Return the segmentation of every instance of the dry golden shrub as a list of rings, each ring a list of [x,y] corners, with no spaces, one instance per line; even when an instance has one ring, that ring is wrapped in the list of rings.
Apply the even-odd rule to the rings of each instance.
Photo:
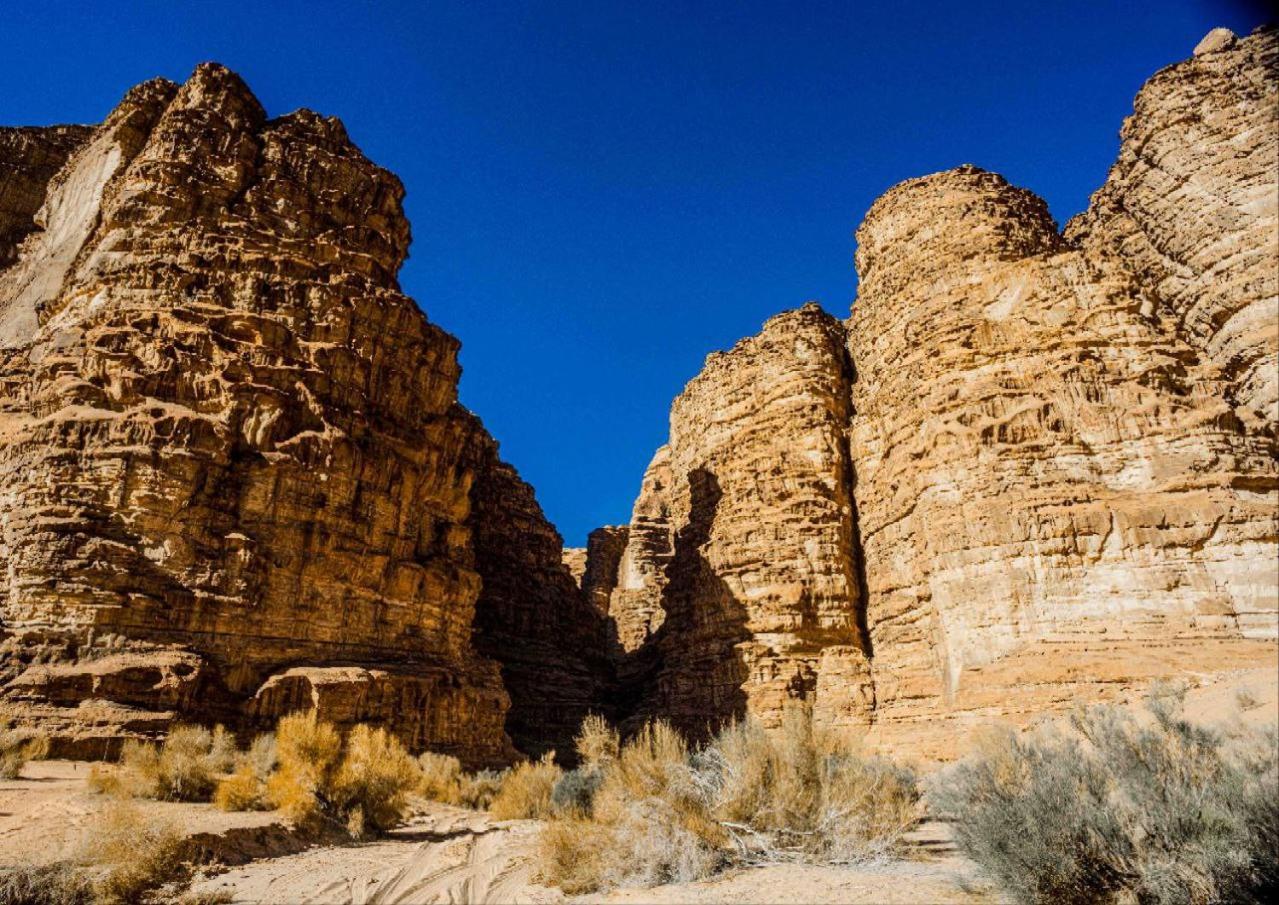
[[[575,739],[575,749],[579,759],[579,767],[587,769],[601,768],[616,760],[620,751],[620,735],[603,717],[596,714],[590,714],[585,718]]]
[[[315,710],[289,714],[279,721],[276,732],[277,766],[267,781],[266,796],[268,801],[300,826],[319,822],[331,804],[329,797],[334,777],[338,767],[342,744],[340,735],[332,725],[318,719]]]
[[[506,774],[497,793],[489,807],[489,812],[497,819],[532,819],[548,816],[551,812],[551,800],[553,789],[563,772],[553,761],[554,753],[549,752],[536,762],[525,761],[517,765]]]
[[[263,810],[270,807],[267,797],[267,782],[276,765],[277,758],[275,736],[269,733],[257,736],[248,750],[237,754],[233,771],[218,782],[213,801],[218,808],[228,811]]]
[[[116,800],[107,804],[95,817],[86,834],[83,857],[92,866],[94,891],[97,902],[113,905],[139,902],[144,893],[181,876],[184,870],[185,844],[180,832],[170,823],[154,818],[148,818],[133,804],[125,800]]]
[[[49,752],[49,739],[46,735],[33,728],[12,728],[6,725],[0,725],[0,779],[16,779],[27,762],[44,758]]]
[[[463,796],[463,786],[466,779],[459,760],[455,757],[426,751],[417,758],[420,775],[418,793],[430,800],[454,805],[461,804]]]
[[[408,810],[408,796],[420,783],[421,772],[416,761],[408,754],[399,740],[382,728],[373,729],[361,723],[353,729],[346,741],[344,757],[334,777],[331,798],[337,810],[348,817],[348,828],[353,836],[360,837],[370,830],[379,832],[387,830],[401,822]]]

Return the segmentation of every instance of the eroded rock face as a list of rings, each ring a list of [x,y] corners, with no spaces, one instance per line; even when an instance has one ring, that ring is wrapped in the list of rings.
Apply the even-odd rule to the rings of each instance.
[[[1070,222],[1066,234],[1092,253],[1123,261],[1146,289],[1157,315],[1222,372],[1230,399],[1253,429],[1274,432],[1279,421],[1279,187],[1279,40],[1271,29],[1238,40],[1225,29],[1216,29],[1196,48],[1195,57],[1162,70],[1143,87],[1122,130],[1121,152],[1105,184],[1094,196],[1088,210]]]
[[[1270,645],[1248,645],[1247,637],[1274,638],[1279,572],[1276,562],[1276,473],[1271,442],[1245,428],[1228,399],[1228,385],[1197,351],[1153,315],[1142,287],[1118,261],[1074,249],[1058,234],[1041,199],[970,166],[901,184],[876,202],[858,232],[859,294],[847,332],[855,367],[852,431],[877,709],[880,723],[913,723],[931,735],[944,728],[926,723],[938,714],[1028,712],[1094,695],[1116,675],[1090,661],[1116,659],[1130,683],[1159,675],[1171,661],[1250,655]]]
[[[48,184],[62,167],[66,160],[91,134],[93,128],[85,126],[54,126],[41,128],[16,128],[0,127],[0,268],[6,267],[16,258],[18,246],[27,235],[41,228],[34,218],[44,201]]]
[[[858,232],[859,297],[845,326],[810,307],[783,315],[727,353],[716,355],[673,405],[671,438],[646,471],[609,608],[619,633],[621,698],[640,717],[667,716],[686,728],[749,711],[771,723],[789,700],[805,700],[826,725],[871,725],[870,737],[915,755],[949,756],[960,747],[964,728],[996,716],[1020,721],[1079,701],[1119,696],[1152,680],[1274,663],[1279,603],[1279,480],[1275,447],[1276,305],[1276,35],[1271,31],[1238,41],[1228,34],[1211,34],[1194,59],[1164,70],[1144,89],[1124,130],[1124,151],[1092,207],[1061,235],[1041,198],[971,166],[902,183],[876,202]]]
[[[470,451],[482,428],[456,401],[458,342],[424,318],[395,280],[410,243],[399,180],[364,158],[337,121],[304,111],[270,120],[240,79],[221,67],[206,64],[182,87],[161,81],[138,86],[77,150],[54,180],[18,259],[0,275],[0,321],[7,350],[0,354],[0,613],[3,617],[5,700],[35,709],[31,663],[78,675],[80,664],[115,655],[167,657],[175,650],[198,658],[199,718],[272,718],[292,700],[342,701],[341,712],[394,726],[413,746],[447,749],[473,762],[501,762],[514,753],[503,729],[508,701],[497,663],[474,650],[472,622],[481,584],[472,540]],[[184,702],[158,691],[129,697],[130,708],[184,712]],[[68,715],[78,696],[50,693],[43,703]],[[122,704],[101,682],[78,699]]]
[[[841,325],[813,304],[771,319],[759,335],[742,341],[730,352],[714,355],[672,406],[670,443],[650,467],[620,568],[612,609],[625,647],[635,652],[647,642],[657,651],[639,690],[638,717],[660,714],[696,736],[712,725],[751,712],[770,724],[778,721],[787,699],[819,697],[817,677],[824,659],[833,658],[865,664],[864,639],[857,623],[859,592],[853,555],[854,519],[847,437],[850,380]]]

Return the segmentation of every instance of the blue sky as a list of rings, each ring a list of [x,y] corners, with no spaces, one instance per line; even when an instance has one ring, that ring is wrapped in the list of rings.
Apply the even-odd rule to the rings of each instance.
[[[813,298],[844,317],[855,294],[853,231],[873,199],[897,181],[971,161],[1044,195],[1060,222],[1082,209],[1117,152],[1117,132],[1141,83],[1161,67],[1186,57],[1208,28],[1223,24],[1245,34],[1263,20],[1263,4],[1221,2],[1103,3],[610,2],[237,3],[26,3],[9,5],[0,21],[0,124],[100,121],[130,85],[157,75],[182,81],[201,60],[219,60],[242,74],[273,116],[304,106],[342,118],[361,149],[404,180],[415,242],[401,281],[431,319],[462,339],[462,400],[479,413],[570,543],[581,543],[592,526],[626,521],[647,459],[666,436],[669,403],[710,353],[756,331],[769,316]]]

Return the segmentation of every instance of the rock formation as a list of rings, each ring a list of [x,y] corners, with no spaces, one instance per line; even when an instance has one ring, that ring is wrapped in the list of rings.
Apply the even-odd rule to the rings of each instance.
[[[35,217],[44,200],[46,187],[70,156],[88,137],[92,130],[85,126],[56,126],[44,128],[0,128],[0,268],[8,266],[16,256],[18,246],[24,237],[38,228]]]
[[[486,486],[497,455],[477,475],[476,447],[492,441],[456,400],[458,342],[425,319],[396,283],[410,241],[399,180],[362,156],[338,122],[304,110],[271,120],[242,82],[225,68],[205,64],[182,86],[156,80],[135,88],[91,136],[69,131],[38,155],[43,133],[4,148],[5,237],[30,233],[0,280],[0,600],[3,698],[9,708],[56,729],[62,752],[101,753],[123,735],[160,729],[172,718],[268,722],[293,707],[314,704],[332,718],[388,723],[412,745],[455,752],[470,762],[506,762],[514,753],[504,729],[508,698],[497,661],[476,652],[472,626],[486,566],[473,542],[472,484]],[[70,158],[50,179],[56,154]]]
[[[1226,29],[1216,29],[1197,47],[1193,58],[1160,71],[1139,91],[1132,116],[1124,123],[1120,156],[1086,212],[1070,222],[1065,234],[1094,255],[1122,260],[1142,284],[1158,316],[1222,372],[1230,399],[1251,428],[1274,433],[1279,421],[1279,194],[1276,190],[1276,168],[1279,164],[1279,111],[1275,85],[1279,62],[1279,41],[1272,29],[1238,40]]]
[[[545,518],[530,486],[498,458],[496,443],[477,428],[466,461],[475,476],[470,519],[476,562],[483,582],[475,613],[475,645],[480,654],[500,663],[504,685],[512,700],[505,727],[520,751],[536,757],[551,749],[567,762],[574,758],[573,737],[589,712],[613,715],[610,697],[613,667],[608,657],[610,629],[604,615],[587,599],[562,561],[562,538]]]
[[[779,316],[727,353],[714,355],[672,406],[670,439],[644,475],[610,608],[622,650],[618,673],[639,717],[664,716],[689,729],[748,712],[774,723],[789,700],[805,700],[825,724],[872,724],[871,736],[924,755],[953,752],[957,728],[991,716],[1021,718],[1166,676],[1274,661],[1279,587],[1279,477],[1275,455],[1277,183],[1276,35],[1266,31],[1245,39],[1213,36],[1194,59],[1162,71],[1142,91],[1109,182],[1063,236],[1040,199],[972,166],[902,183],[875,202],[858,232],[859,296],[843,326],[811,306]]]
[[[624,646],[632,650],[648,641],[657,651],[639,716],[662,715],[695,734],[748,708],[768,720],[779,716],[784,700],[801,695],[834,712],[868,713],[868,689],[840,688],[829,701],[817,681],[823,669],[868,678],[864,636],[857,621],[859,605],[848,435],[851,378],[840,323],[813,305],[772,318],[759,336],[743,340],[731,352],[714,355],[672,406],[670,443],[649,468],[622,565],[612,609]]]

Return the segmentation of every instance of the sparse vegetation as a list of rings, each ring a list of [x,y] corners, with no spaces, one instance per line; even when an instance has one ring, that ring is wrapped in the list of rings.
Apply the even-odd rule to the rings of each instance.
[[[583,765],[560,778],[552,793],[553,815],[540,839],[545,877],[572,895],[620,885],[648,885],[699,880],[728,864],[791,860],[850,861],[867,859],[890,848],[916,819],[918,796],[912,774],[886,761],[861,757],[846,739],[814,730],[809,713],[799,708],[787,714],[781,731],[768,732],[752,720],[728,727],[701,750],[692,751],[679,733],[663,722],[651,723],[621,746],[602,722],[585,723],[577,745]]]
[[[418,766],[421,773],[417,792],[427,799],[457,806],[462,801],[463,783],[465,779],[460,762],[456,757],[430,752],[426,752],[418,757]]]
[[[42,759],[49,753],[49,738],[36,730],[19,727],[12,727],[6,723],[0,723],[0,779],[16,779],[21,773],[22,769],[29,761]]]
[[[555,764],[553,752],[549,752],[536,762],[528,761],[518,764],[505,774],[495,795],[488,808],[490,814],[498,820],[517,819],[531,819],[549,816],[552,810],[551,801],[554,788],[563,771]]]
[[[495,799],[509,771],[482,770],[473,774],[464,774],[461,781],[460,805],[479,810],[487,810]]]
[[[362,723],[353,729],[346,741],[344,756],[334,780],[332,798],[339,812],[346,816],[351,834],[358,838],[370,830],[381,833],[403,821],[408,809],[408,794],[420,785],[421,773],[418,764],[405,750],[401,743],[383,728],[372,729]]]
[[[232,773],[219,781],[213,799],[216,806],[225,811],[263,810],[270,807],[267,797],[267,783],[277,764],[276,735],[269,733],[257,736],[248,750],[237,755]]]
[[[110,802],[99,813],[85,839],[84,860],[90,865],[95,901],[107,905],[141,902],[144,893],[181,877],[185,871],[183,838],[176,826],[157,818],[148,818],[130,801],[118,799]]]
[[[1150,695],[1144,715],[1107,705],[1076,712],[1070,733],[1048,726],[1023,735],[1007,730],[990,735],[974,755],[937,777],[929,793],[934,809],[955,821],[958,845],[1021,902],[1268,902],[1279,888],[1279,749],[1274,731],[1236,730],[1234,735],[1188,723],[1181,714],[1181,692],[1163,687]]]
[[[220,775],[231,769],[236,757],[234,738],[219,725],[213,731],[197,726],[174,726],[161,745],[131,740],[125,742],[116,768],[95,767],[89,778],[90,786],[98,791],[122,796],[174,801],[209,801],[216,787]]]
[[[0,905],[95,905],[93,884],[86,872],[67,862],[63,861],[45,865],[22,865],[0,868]]]

